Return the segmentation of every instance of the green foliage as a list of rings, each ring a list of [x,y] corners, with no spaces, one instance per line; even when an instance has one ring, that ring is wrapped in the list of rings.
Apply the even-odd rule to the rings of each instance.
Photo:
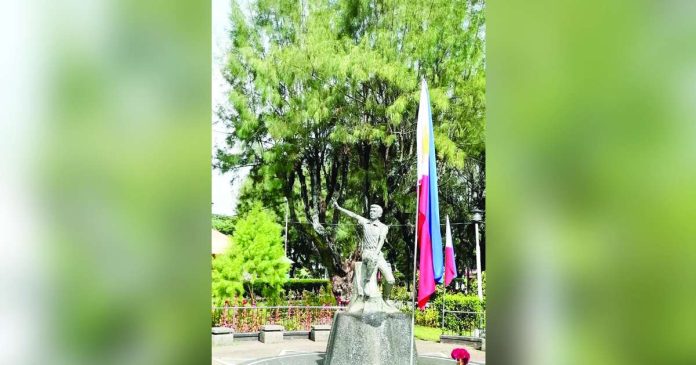
[[[396,285],[403,286],[405,287],[406,282],[409,280],[411,280],[411,278],[407,278],[405,274],[403,272],[399,271],[395,271],[393,274],[394,276]]]
[[[449,293],[444,296],[445,298],[445,310],[473,312],[483,312],[485,309],[484,302],[480,301],[476,295],[466,295],[458,293],[454,294],[449,294]],[[442,304],[443,296],[441,295],[436,297],[432,304],[441,308]]]
[[[255,332],[259,331],[261,326],[267,324],[280,324],[284,326],[287,331],[302,330],[310,330],[312,324],[331,324],[335,310],[322,305],[321,308],[312,308],[304,306],[287,308],[274,308],[251,306],[247,305],[237,308],[221,308],[212,310],[212,326],[223,326],[230,327],[237,332]]]
[[[458,334],[463,334],[481,326],[485,327],[485,316],[482,314],[485,310],[485,306],[475,295],[453,294],[445,294],[445,309],[449,311],[468,312],[470,313],[446,313],[445,318],[445,331],[449,333]],[[441,312],[443,300],[441,295],[432,302],[432,307],[437,308],[438,318],[438,326],[441,326]]]
[[[335,297],[334,297],[330,286],[329,286],[325,288],[324,287],[320,288],[319,292],[317,296],[317,299],[320,304],[318,305],[329,305],[333,306],[337,305],[337,302]]]
[[[282,228],[275,220],[275,216],[267,210],[263,209],[260,204],[256,204],[250,211],[235,224],[231,248],[224,254],[213,259],[212,282],[212,288],[213,300],[216,305],[222,305],[225,301],[242,294],[247,293],[254,299],[254,289],[257,282],[262,284],[262,295],[269,300],[277,300],[282,292],[289,266],[283,259],[284,255],[282,237]]]
[[[415,317],[416,324],[427,327],[440,327],[440,314],[441,316],[440,309],[442,307],[435,307],[431,306],[423,310],[417,310],[416,313],[416,319]]]
[[[218,215],[214,214],[212,217],[212,228],[226,235],[231,236],[234,231],[234,226],[237,218],[222,215]]]
[[[229,98],[234,110],[222,118],[234,132],[229,139],[231,149],[221,149],[216,156],[216,166],[223,170],[253,166],[240,199],[239,212],[247,211],[257,201],[281,214],[285,213],[285,198],[288,202],[291,223],[289,235],[291,258],[304,267],[322,265],[333,275],[345,275],[343,261],[356,247],[355,228],[348,226],[336,227],[340,215],[330,207],[332,200],[358,213],[367,214],[368,204],[381,204],[385,211],[384,222],[400,225],[390,230],[386,258],[407,276],[411,277],[413,231],[406,225],[413,220],[415,174],[415,126],[420,78],[428,80],[432,103],[440,188],[441,216],[448,214],[453,222],[466,222],[471,207],[484,207],[485,171],[485,97],[484,14],[483,3],[475,0],[393,1],[341,0],[335,1],[307,0],[304,15],[295,2],[250,1],[253,18],[246,20],[237,3],[233,4],[231,34],[232,46],[225,72],[231,90]],[[454,229],[459,268],[473,265],[473,229]]]
[[[311,279],[312,277],[311,273],[310,272],[307,268],[299,268],[301,269],[297,270],[294,276],[294,278],[301,279]]]
[[[335,304],[336,300],[331,293],[331,282],[327,279],[296,279],[292,278],[283,283],[283,291],[290,297],[298,298],[300,302],[292,304],[301,304],[314,305]],[[265,294],[269,289],[269,284],[263,280],[258,280],[254,282],[253,289],[254,299],[257,295],[263,297],[263,300],[276,304],[280,304],[280,298],[276,297],[267,298]],[[247,291],[245,295],[248,299],[252,299],[251,292]],[[246,282],[244,288],[251,288],[251,283]],[[260,300],[260,298],[255,299]]]
[[[410,302],[412,299],[412,293],[408,291],[407,290],[405,286],[397,285],[392,288],[391,297],[391,299],[395,301]]]
[[[329,290],[331,283],[329,279],[304,279],[290,278],[285,284],[285,289],[289,291],[296,291],[300,292],[305,291],[310,291],[317,292],[320,290]]]
[[[445,297],[445,307],[446,311],[467,312],[465,313],[451,313],[447,312],[445,315],[444,332],[454,334],[470,334],[475,328],[485,328],[485,302],[482,303],[476,295],[466,295],[459,293],[452,294],[448,293]],[[440,328],[442,324],[443,295],[437,295],[424,310],[416,309],[416,316],[415,321],[417,325]],[[411,313],[410,308],[403,308],[402,312],[407,313]]]
[[[458,292],[455,288],[456,286],[460,286],[460,290],[463,291],[467,288],[467,279],[464,277],[456,277],[458,278],[454,278],[452,284],[447,288],[448,292]]]
[[[307,306],[311,306],[336,305],[336,299],[332,294],[329,286],[322,286],[317,292],[311,291],[302,291],[302,297],[299,303],[294,303]]]

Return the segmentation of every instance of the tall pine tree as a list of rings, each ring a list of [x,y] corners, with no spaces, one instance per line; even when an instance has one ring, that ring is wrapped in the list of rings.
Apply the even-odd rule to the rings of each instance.
[[[332,199],[352,210],[367,215],[369,203],[384,206],[386,223],[395,225],[390,231],[387,259],[409,278],[411,271],[415,201],[415,129],[420,77],[428,80],[432,102],[441,197],[441,215],[449,214],[453,222],[465,222],[472,207],[482,207],[485,199],[485,140],[485,72],[483,3],[470,0],[400,1],[341,0],[328,2],[319,0],[277,1],[259,0],[250,4],[251,19],[245,17],[238,4],[233,4],[231,37],[232,43],[225,73],[231,88],[229,96],[232,112],[222,117],[234,132],[228,140],[236,153],[218,151],[216,166],[224,170],[252,166],[239,210],[244,211],[246,202],[260,201],[282,215],[288,202],[291,225],[290,242],[292,259],[308,268],[320,263],[333,277],[335,294],[345,295],[349,292],[356,237],[353,227],[344,222],[339,226],[339,214],[330,208]],[[470,266],[473,260],[472,229],[461,225],[455,232],[460,267]]]

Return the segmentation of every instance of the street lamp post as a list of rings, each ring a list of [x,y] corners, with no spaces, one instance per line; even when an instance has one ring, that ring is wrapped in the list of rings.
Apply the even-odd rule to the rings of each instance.
[[[477,294],[480,300],[483,300],[482,283],[481,260],[480,240],[479,235],[479,224],[483,221],[482,216],[482,211],[478,209],[475,209],[471,212],[473,213],[472,220],[474,223],[475,233],[476,255],[477,282]]]

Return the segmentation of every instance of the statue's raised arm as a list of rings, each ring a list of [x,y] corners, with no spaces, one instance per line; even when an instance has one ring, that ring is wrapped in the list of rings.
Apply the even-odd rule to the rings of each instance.
[[[369,222],[369,220],[355,213],[344,208],[340,207],[336,201],[334,201],[333,204],[334,208],[335,208],[352,218],[353,218],[364,224],[365,223]]]

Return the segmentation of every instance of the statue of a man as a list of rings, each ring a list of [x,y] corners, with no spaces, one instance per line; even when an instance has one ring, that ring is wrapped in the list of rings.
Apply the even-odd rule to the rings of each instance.
[[[388,230],[388,226],[379,221],[383,211],[379,205],[374,204],[370,206],[370,219],[365,218],[355,213],[341,207],[334,201],[333,206],[337,209],[349,216],[357,220],[363,229],[363,237],[361,243],[362,258],[363,262],[367,264],[368,271],[364,277],[370,279],[377,269],[380,271],[385,281],[382,296],[385,302],[388,298],[395,281],[390,265],[384,258],[381,250],[386,240]]]

